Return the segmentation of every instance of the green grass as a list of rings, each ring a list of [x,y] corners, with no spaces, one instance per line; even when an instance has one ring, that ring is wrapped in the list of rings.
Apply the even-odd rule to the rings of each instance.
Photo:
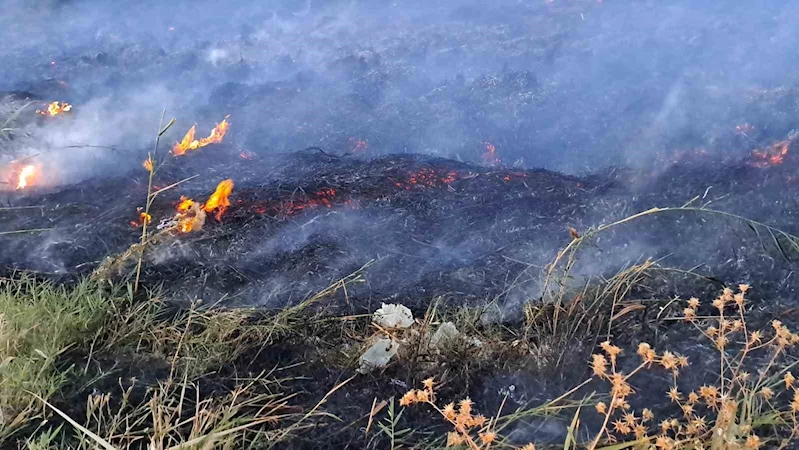
[[[113,301],[95,283],[85,282],[71,288],[36,281],[32,278],[24,276],[14,280],[5,279],[0,281],[0,371],[3,375],[0,381],[0,404],[2,408],[2,420],[0,424],[0,439],[38,416],[42,410],[41,405],[30,394],[48,398],[57,394],[77,368],[60,364],[61,357],[70,350],[86,349],[86,343],[103,330],[114,308]]]

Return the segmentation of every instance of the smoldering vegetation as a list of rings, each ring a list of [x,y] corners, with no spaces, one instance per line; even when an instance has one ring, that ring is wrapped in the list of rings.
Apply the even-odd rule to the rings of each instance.
[[[752,317],[755,326],[796,308],[796,148],[799,95],[795,82],[797,41],[792,21],[799,8],[789,2],[766,1],[756,4],[632,1],[365,2],[310,1],[223,5],[212,2],[138,2],[134,5],[87,1],[8,2],[0,19],[0,163],[2,168],[0,258],[3,276],[24,271],[71,286],[84,276],[124,283],[133,279],[168,296],[178,311],[197,299],[226,307],[288,312],[331,284],[363,268],[363,278],[332,295],[320,310],[327,317],[361,317],[387,302],[406,304],[419,319],[438,304],[487,344],[481,351],[470,344],[445,357],[416,354],[354,383],[350,393],[358,405],[334,401],[330,410],[353,421],[368,414],[373,392],[388,399],[446,366],[446,395],[471,395],[493,409],[506,402],[520,408],[550,399],[580,380],[594,341],[610,333],[628,348],[652,339],[703,360],[709,352],[674,326],[675,295],[707,295],[740,282],[753,284],[760,306]],[[342,333],[317,323],[279,343],[267,357],[249,347],[221,370],[258,369],[307,361],[309,367],[289,372],[317,379],[302,386],[314,395],[354,369],[360,348],[371,339],[367,320]],[[228,209],[216,219],[210,210],[202,228],[188,233],[167,233],[183,197],[203,202],[225,178],[235,182]],[[176,157],[168,151],[193,124],[202,138],[227,116],[231,127],[222,141]],[[518,440],[558,441],[566,425],[542,420],[515,427]],[[569,299],[569,310],[585,313],[566,333],[542,319],[555,311],[553,298]],[[134,250],[141,238],[140,215],[149,191],[166,187],[151,204],[153,241],[141,255]],[[153,187],[142,164],[161,129],[173,116],[176,120],[159,139]],[[560,250],[579,241],[581,249],[567,271],[553,262]],[[53,118],[35,112],[53,101],[69,102],[73,111]],[[343,447],[355,434],[316,430],[302,448],[333,435]],[[29,187],[14,189],[21,168],[30,164],[38,169]],[[656,207],[670,207],[595,233],[597,228]],[[141,362],[123,361],[125,374],[141,374]],[[581,306],[594,296],[612,305]],[[630,308],[619,321],[617,301]]]

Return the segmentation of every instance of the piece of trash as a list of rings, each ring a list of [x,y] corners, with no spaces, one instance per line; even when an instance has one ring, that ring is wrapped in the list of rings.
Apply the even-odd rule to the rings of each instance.
[[[452,322],[443,322],[435,331],[430,340],[430,347],[439,350],[441,350],[452,344],[456,339],[460,338],[460,333]]]
[[[366,350],[361,356],[359,360],[360,364],[357,371],[362,374],[366,374],[376,369],[381,369],[386,367],[391,358],[396,355],[399,348],[399,343],[390,338],[384,337],[379,339]]]
[[[381,307],[373,314],[373,322],[382,327],[389,328],[397,328],[404,329],[413,325],[414,321],[411,311],[403,305],[399,304],[387,304],[383,303]]]

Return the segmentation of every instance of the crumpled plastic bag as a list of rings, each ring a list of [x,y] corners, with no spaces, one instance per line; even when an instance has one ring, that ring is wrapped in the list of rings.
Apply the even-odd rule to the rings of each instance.
[[[398,329],[405,329],[413,325],[414,321],[411,311],[403,305],[399,304],[387,304],[383,303],[381,307],[373,313],[373,322],[382,327]]]
[[[382,337],[369,347],[361,356],[359,360],[359,367],[357,371],[362,374],[366,374],[374,370],[386,367],[392,357],[396,355],[399,348],[399,343],[388,337]]]

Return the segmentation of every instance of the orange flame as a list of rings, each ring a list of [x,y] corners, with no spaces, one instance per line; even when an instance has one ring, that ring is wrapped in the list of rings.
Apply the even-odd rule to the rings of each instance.
[[[184,196],[181,196],[180,201],[180,202],[177,206],[177,210],[181,212],[185,212],[187,211],[192,207],[193,203],[194,203],[192,199],[189,199]]]
[[[66,112],[70,112],[73,106],[65,102],[61,103],[56,101],[48,105],[47,110],[36,110],[37,114],[48,116],[55,116]]]
[[[785,139],[787,140],[780,141],[764,149],[757,149],[752,152],[752,160],[750,164],[755,167],[762,168],[774,166],[782,164],[790,149],[793,139]]]
[[[25,189],[32,181],[33,176],[35,175],[36,170],[35,166],[31,165],[26,165],[21,171],[18,177],[18,181],[16,189],[18,190]]]
[[[217,211],[215,217],[217,221],[221,221],[221,217],[226,210],[230,206],[229,195],[231,194],[234,184],[232,179],[226,179],[219,183],[214,193],[210,196],[203,209],[209,213],[215,210]]]
[[[177,228],[182,233],[188,233],[195,230],[200,230],[204,226],[206,214],[201,205],[192,200],[182,196],[180,202],[177,207],[178,212],[175,218],[177,221]]]
[[[492,166],[500,165],[501,161],[497,153],[497,150],[495,146],[489,142],[483,142],[485,150],[481,158],[488,164]]]
[[[142,211],[141,213],[140,211],[139,219],[135,221],[131,221],[130,224],[134,227],[139,228],[137,227],[141,227],[145,224],[150,224],[152,220],[152,216],[151,215],[147,213]]]
[[[228,130],[230,125],[227,121],[228,115],[223,120],[223,121],[217,124],[208,137],[197,140],[195,139],[196,129],[196,125],[192,126],[181,141],[173,146],[172,154],[176,156],[181,156],[190,150],[194,150],[212,144],[217,144],[222,142],[224,137]]]
[[[368,149],[368,145],[367,141],[363,140],[364,139],[349,138],[350,145],[352,146],[351,152],[356,153],[363,152]]]

